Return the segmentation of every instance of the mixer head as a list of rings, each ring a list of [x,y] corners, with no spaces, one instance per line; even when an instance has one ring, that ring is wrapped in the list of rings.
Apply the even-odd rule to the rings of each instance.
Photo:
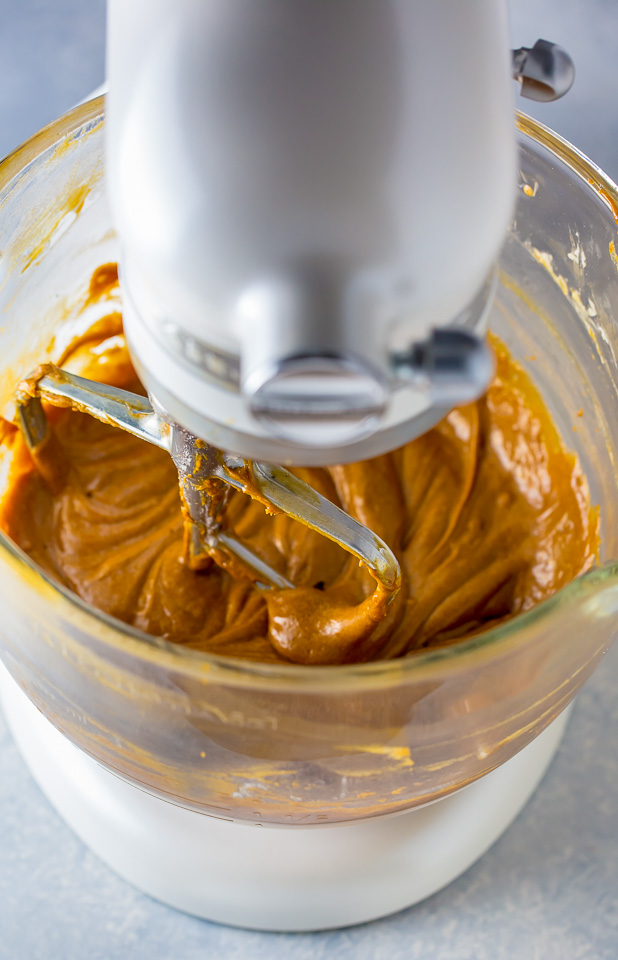
[[[492,272],[514,205],[516,160],[511,77],[522,82],[522,94],[548,100],[564,93],[574,78],[570,57],[546,40],[509,54],[506,0],[337,0],[109,0],[107,169],[113,217],[122,245],[120,264],[126,334],[134,364],[147,391],[173,420],[213,445],[249,458],[309,466],[364,459],[394,449],[430,428],[452,407],[483,394],[493,370],[483,335],[493,291]]]
[[[110,0],[107,171],[112,212],[121,243],[120,271],[126,336],[136,370],[153,400],[172,420],[213,445],[251,459],[308,466],[357,461],[394,449],[430,428],[453,406],[471,401],[485,391],[494,367],[483,336],[493,288],[493,267],[511,217],[515,182],[515,138],[505,2],[445,0],[439,4],[418,0],[208,0]]]

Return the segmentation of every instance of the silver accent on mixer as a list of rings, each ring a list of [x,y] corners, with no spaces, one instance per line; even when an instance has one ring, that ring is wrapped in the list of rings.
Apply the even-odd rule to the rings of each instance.
[[[273,435],[296,442],[303,441],[313,443],[316,432],[319,442],[334,442],[359,439],[375,430],[385,410],[388,398],[387,385],[382,377],[360,358],[347,356],[306,354],[288,357],[268,369],[261,371],[261,384],[255,374],[250,385],[253,389],[249,397],[250,411]]]
[[[159,324],[158,329],[162,342],[190,367],[197,370],[204,376],[221,386],[228,389],[238,390],[240,385],[240,364],[238,356],[227,351],[215,348],[183,330],[181,326],[171,319],[166,319]]]
[[[17,393],[17,416],[22,433],[31,453],[44,443],[50,429],[40,399],[62,405],[69,401],[71,407],[119,428],[168,452],[178,470],[188,538],[188,555],[191,567],[198,568],[213,559],[234,574],[248,575],[263,586],[293,588],[294,584],[226,530],[221,522],[231,487],[252,496],[273,512],[282,512],[336,543],[366,566],[377,581],[391,591],[398,589],[402,578],[399,563],[391,550],[379,537],[287,470],[269,464],[250,462],[212,447],[179,426],[160,417],[147,398],[81,377],[48,364],[44,376],[36,380],[34,391],[27,380],[28,390]]]
[[[575,79],[575,69],[573,61],[569,54],[557,44],[539,38],[532,48],[522,47],[512,51],[512,78],[521,82],[521,96],[535,101],[546,102],[559,99],[569,91]]]
[[[487,388],[494,371],[493,359],[487,344],[473,333],[462,329],[435,329],[425,341],[415,343],[407,353],[394,354],[392,361],[401,379],[426,385],[434,404],[448,406],[469,402],[477,398]]]
[[[389,358],[391,367],[400,381],[414,384],[428,393],[433,406],[449,407],[477,399],[488,387],[494,372],[493,356],[484,337],[497,283],[496,269],[492,268],[479,292],[449,327],[433,329],[425,340],[413,342],[409,347],[392,351]]]
[[[376,430],[387,405],[390,392],[385,370],[379,370],[379,351],[371,358],[372,337],[369,328],[375,328],[377,309],[359,296],[355,310],[350,309],[353,283],[338,264],[313,263],[309,261],[267,276],[242,290],[236,301],[236,312],[240,331],[241,388],[250,412],[272,435],[295,444],[338,443],[353,441]],[[350,330],[358,330],[359,348],[354,351]]]

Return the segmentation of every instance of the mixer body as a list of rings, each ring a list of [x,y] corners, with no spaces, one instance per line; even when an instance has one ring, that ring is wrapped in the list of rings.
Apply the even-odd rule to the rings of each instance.
[[[121,265],[126,331],[137,369],[155,402],[173,419],[206,441],[244,456],[282,463],[317,464],[361,459],[400,445],[438,421],[447,409],[482,393],[493,371],[481,334],[492,289],[491,273],[513,209],[515,177],[515,144],[505,3],[488,0],[426,2],[422,0],[259,0],[134,0],[109,3],[107,172],[114,223],[122,242]]]

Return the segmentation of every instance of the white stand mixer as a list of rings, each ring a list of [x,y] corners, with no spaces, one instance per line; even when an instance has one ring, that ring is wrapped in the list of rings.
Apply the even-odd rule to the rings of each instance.
[[[127,335],[135,365],[156,409],[200,438],[243,457],[307,465],[358,460],[394,448],[426,430],[452,406],[482,393],[492,373],[482,334],[492,287],[492,269],[512,212],[515,156],[505,5],[494,0],[337,0],[173,0],[110,0],[108,169],[114,219],[122,244],[121,270]],[[158,799],[113,775],[63,738],[3,673],[3,701],[12,731],[34,775],[51,801],[84,841],[119,873],[152,895],[178,908],[221,922],[270,930],[309,930],[360,922],[398,910],[435,892],[473,863],[505,829],[530,797],[556,750],[566,722],[566,714],[509,762],[447,799],[392,817],[322,827],[256,826],[208,817]],[[555,63],[546,49],[546,73],[522,50],[515,60],[536,93],[548,92]]]

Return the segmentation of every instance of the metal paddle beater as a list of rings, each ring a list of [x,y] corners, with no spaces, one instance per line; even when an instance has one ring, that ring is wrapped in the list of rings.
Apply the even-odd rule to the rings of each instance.
[[[51,430],[41,401],[87,413],[101,421],[117,427],[168,452],[178,471],[185,523],[187,560],[193,569],[200,569],[212,559],[234,575],[248,577],[264,587],[293,588],[294,584],[266,563],[237,538],[223,529],[222,519],[232,488],[241,491],[263,503],[268,512],[285,514],[335,542],[365,565],[376,580],[390,591],[397,590],[402,576],[397,559],[385,542],[310,486],[282,467],[244,459],[217,449],[162,416],[145,397],[74,375],[48,363],[19,387],[16,400],[18,420],[24,439],[36,462],[36,454],[48,440]]]

